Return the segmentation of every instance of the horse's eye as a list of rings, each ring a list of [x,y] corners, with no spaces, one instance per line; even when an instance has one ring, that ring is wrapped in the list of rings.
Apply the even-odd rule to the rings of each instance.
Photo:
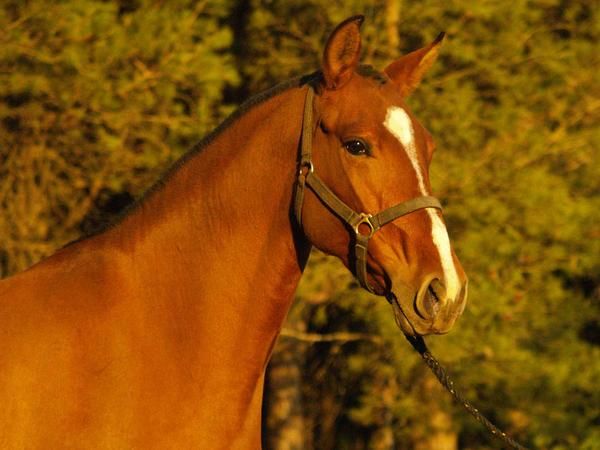
[[[368,144],[363,141],[359,139],[351,139],[343,143],[343,145],[346,150],[353,155],[358,156],[365,155],[369,155],[369,148]]]

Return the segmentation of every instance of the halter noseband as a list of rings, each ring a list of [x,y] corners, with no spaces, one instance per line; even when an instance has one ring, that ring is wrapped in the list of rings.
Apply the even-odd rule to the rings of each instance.
[[[302,210],[305,188],[307,184],[319,199],[354,231],[354,273],[361,286],[373,294],[374,291],[367,281],[367,266],[368,244],[371,237],[383,226],[400,217],[424,208],[431,208],[442,209],[440,202],[436,198],[429,196],[420,196],[398,204],[373,215],[366,213],[357,213],[332,192],[315,173],[312,161],[312,133],[314,89],[309,84],[304,107],[299,168],[294,197],[294,213],[299,225],[302,226]],[[364,227],[368,227],[368,233],[363,234]]]

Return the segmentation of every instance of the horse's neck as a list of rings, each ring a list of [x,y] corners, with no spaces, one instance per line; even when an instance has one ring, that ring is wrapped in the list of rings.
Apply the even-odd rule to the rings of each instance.
[[[143,292],[140,301],[153,303],[148,308],[163,313],[157,320],[164,320],[164,311],[169,312],[175,332],[194,357],[221,363],[239,373],[241,364],[247,364],[249,371],[263,368],[290,304],[307,256],[307,244],[294,239],[289,213],[296,170],[297,147],[300,134],[304,89],[294,88],[284,92],[251,109],[217,137],[210,145],[189,160],[171,176],[164,187],[152,195],[114,231],[112,237],[132,262],[138,286]]]

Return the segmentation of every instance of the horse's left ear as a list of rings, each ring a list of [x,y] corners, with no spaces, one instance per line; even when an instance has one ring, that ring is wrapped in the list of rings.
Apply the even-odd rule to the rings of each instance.
[[[325,88],[334,90],[341,87],[350,80],[355,69],[358,65],[361,46],[360,28],[365,16],[359,15],[348,18],[339,24],[329,37],[324,51],[322,67]]]
[[[417,87],[424,75],[434,63],[437,58],[440,47],[446,33],[441,32],[438,36],[431,44],[418,50],[412,52],[402,57],[388,66],[384,71],[393,82],[397,84],[403,97],[407,96]]]

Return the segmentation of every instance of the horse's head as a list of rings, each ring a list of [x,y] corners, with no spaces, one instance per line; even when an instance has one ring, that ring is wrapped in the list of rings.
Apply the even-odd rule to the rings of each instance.
[[[392,63],[381,73],[359,65],[361,17],[354,17],[340,24],[329,38],[323,55],[322,76],[313,104],[313,133],[312,158],[314,172],[333,193],[354,211],[374,214],[416,198],[431,196],[428,170],[434,148],[432,137],[406,107],[405,100],[435,59],[442,36],[428,46],[407,55]],[[356,241],[371,234],[366,253],[366,273],[362,284],[377,294],[395,297],[402,310],[400,322],[404,331],[410,334],[446,333],[464,309],[467,293],[467,278],[451,247],[441,212],[435,207],[421,205],[377,228],[374,234],[372,224],[364,223],[355,226],[342,220],[314,189],[308,189],[301,214],[304,232],[313,244],[325,252],[339,257],[354,272],[360,271],[354,261],[357,257]]]

